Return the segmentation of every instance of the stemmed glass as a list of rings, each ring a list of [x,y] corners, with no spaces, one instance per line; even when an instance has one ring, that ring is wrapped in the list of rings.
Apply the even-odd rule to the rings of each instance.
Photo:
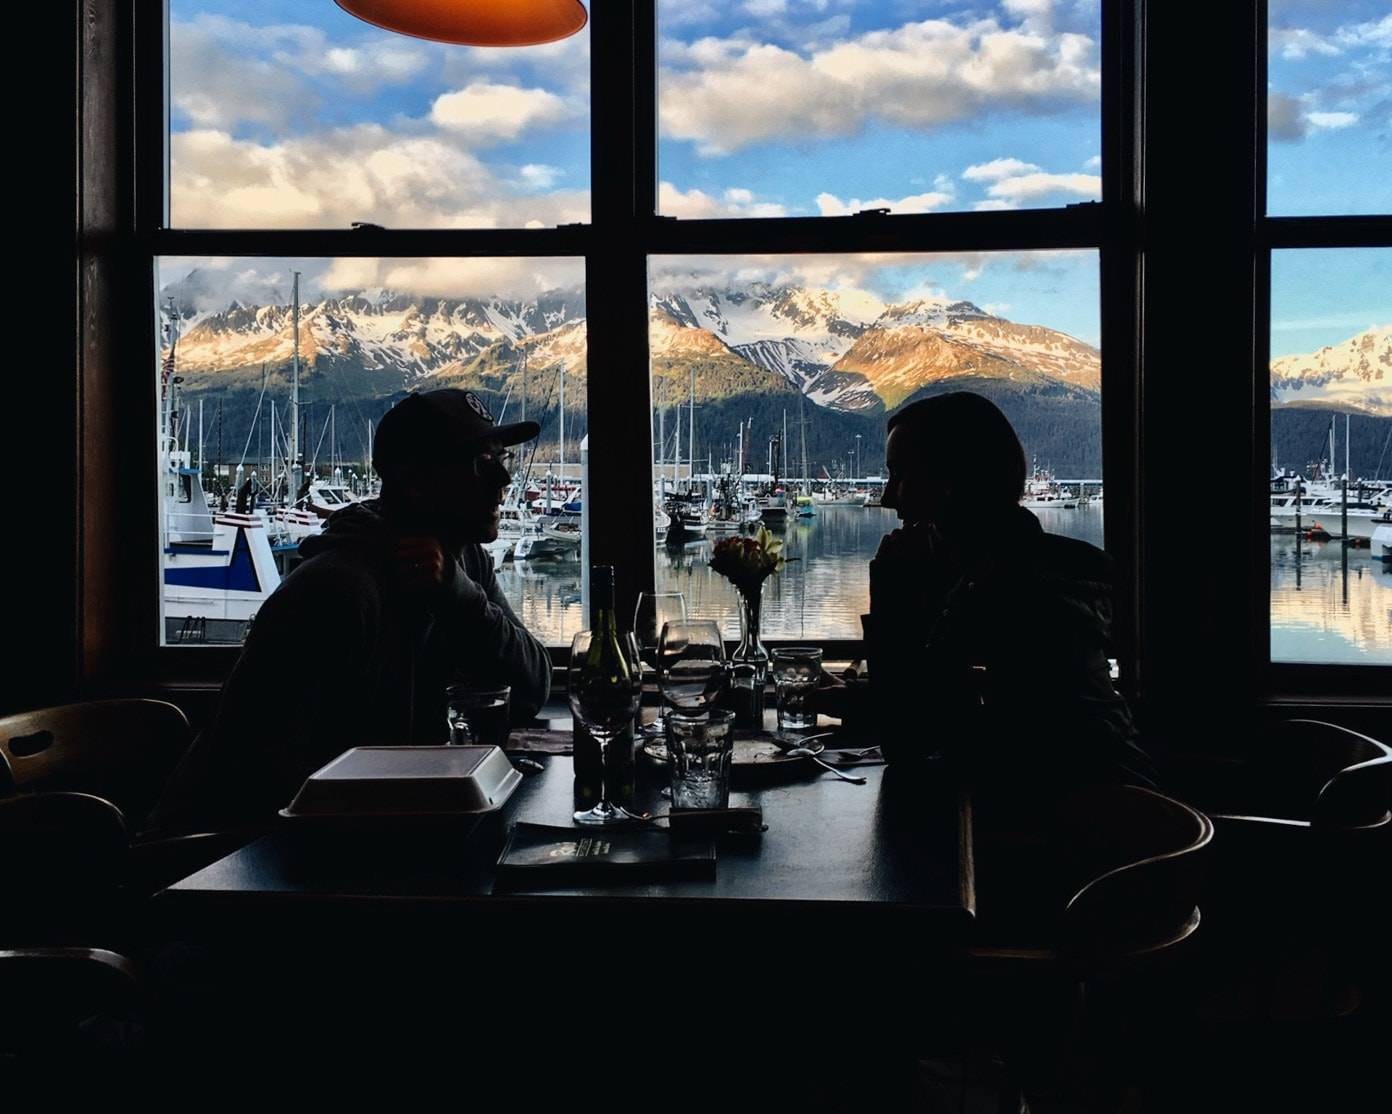
[[[665,699],[674,709],[687,715],[700,715],[709,711],[727,682],[724,642],[718,624],[711,620],[685,619],[667,622],[663,627],[658,646],[659,683]]]
[[[604,774],[600,800],[593,808],[574,813],[574,822],[587,825],[613,824],[631,818],[626,810],[610,802],[607,754],[609,743],[630,726],[637,711],[640,689],[633,681],[634,668],[630,663],[627,676],[616,676],[617,671],[609,663],[589,661],[593,632],[586,630],[575,634],[571,646],[571,675],[568,698],[572,713],[600,746],[600,767]],[[632,662],[633,645],[620,638],[624,656]]]
[[[687,619],[686,603],[682,592],[645,592],[640,594],[635,610],[633,629],[642,653],[642,659],[656,674],[658,646],[663,627],[668,621]],[[651,724],[645,726],[644,733],[660,738],[665,732],[666,726],[664,717],[659,709],[659,714]],[[650,749],[657,750],[661,743],[654,743]]]

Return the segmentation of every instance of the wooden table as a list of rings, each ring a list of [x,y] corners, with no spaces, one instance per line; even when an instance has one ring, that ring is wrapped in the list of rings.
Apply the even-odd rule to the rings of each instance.
[[[164,982],[172,1019],[170,1061],[187,1071],[222,1071],[222,1049],[254,1040],[254,1063],[336,1064],[335,1073],[390,1070],[404,1078],[490,1079],[508,1102],[525,1095],[553,1104],[613,1094],[669,1093],[670,1033],[744,1034],[726,1045],[725,1070],[754,1081],[757,1109],[809,1104],[826,1082],[821,1074],[791,1068],[789,1034],[814,1042],[840,1031],[866,1035],[841,1083],[874,1081],[888,1042],[916,1037],[901,1019],[948,1008],[932,989],[967,939],[974,908],[969,801],[953,785],[914,770],[860,766],[869,784],[854,786],[813,768],[732,792],[732,804],[760,804],[768,832],[721,843],[715,880],[539,893],[492,893],[492,868],[508,820],[567,824],[573,807],[570,757],[548,754],[543,773],[527,777],[498,818],[464,839],[315,835],[307,828],[277,831],[169,887],[154,903],[164,936],[195,955]],[[642,776],[639,804],[659,802],[656,783]]]
[[[764,771],[762,782],[732,792],[731,805],[760,804],[768,830],[760,837],[733,837],[721,843],[716,879],[632,886],[594,887],[527,893],[493,893],[493,867],[507,820],[569,825],[572,808],[572,764],[569,756],[545,756],[545,772],[526,778],[498,817],[464,838],[421,838],[364,832],[348,836],[286,826],[171,886],[157,900],[170,914],[203,916],[215,924],[220,917],[332,906],[337,918],[349,907],[361,912],[390,907],[395,917],[422,911],[517,909],[580,901],[596,907],[693,906],[740,916],[779,911],[880,922],[912,922],[915,930],[954,939],[969,930],[974,907],[969,803],[956,787],[927,776],[879,766],[858,767],[868,784],[853,786],[815,768]],[[640,804],[655,811],[666,810],[653,780],[640,778]]]

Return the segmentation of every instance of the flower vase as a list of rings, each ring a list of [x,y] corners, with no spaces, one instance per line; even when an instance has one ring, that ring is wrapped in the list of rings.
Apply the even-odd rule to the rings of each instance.
[[[762,730],[765,710],[765,687],[769,666],[769,655],[760,638],[761,599],[762,583],[739,591],[741,636],[739,644],[731,655],[731,693],[736,726],[756,730]]]

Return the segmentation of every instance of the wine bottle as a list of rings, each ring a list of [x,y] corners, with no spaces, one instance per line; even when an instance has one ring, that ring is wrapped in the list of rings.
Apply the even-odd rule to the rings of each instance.
[[[577,808],[587,807],[603,794],[611,804],[627,807],[632,804],[634,776],[633,735],[631,729],[635,692],[632,667],[619,634],[614,604],[614,567],[597,565],[591,572],[591,641],[583,662],[571,662],[571,684],[578,686],[579,702],[593,729],[605,735],[609,743],[602,749],[590,730],[577,721],[574,739],[575,799]]]

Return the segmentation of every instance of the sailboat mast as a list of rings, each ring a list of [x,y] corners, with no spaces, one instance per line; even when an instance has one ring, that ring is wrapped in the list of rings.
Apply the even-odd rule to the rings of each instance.
[[[805,429],[805,397],[800,395],[800,416],[799,420],[801,440],[802,470],[805,494],[811,495],[811,485],[809,477]]]
[[[658,426],[657,449],[657,456],[660,496],[665,498],[665,412],[660,399],[656,399],[656,406]],[[654,384],[655,388],[660,387],[663,381],[659,377]]]
[[[292,302],[293,353],[289,451],[288,449],[286,504],[291,506],[298,493],[299,477],[295,474],[300,457],[299,432],[300,318],[299,280],[301,272],[293,271]]]
[[[689,478],[694,488],[694,424],[696,373],[694,365],[690,372],[690,404],[688,434]]]
[[[559,411],[559,472],[561,485],[564,493],[565,447],[565,421],[564,417],[565,403],[565,386],[564,363],[560,364],[560,375],[559,394],[560,398]]]

